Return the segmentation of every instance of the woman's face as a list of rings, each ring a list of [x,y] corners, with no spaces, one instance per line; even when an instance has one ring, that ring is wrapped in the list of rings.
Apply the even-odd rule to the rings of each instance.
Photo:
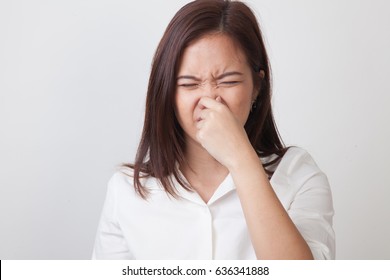
[[[177,77],[175,103],[176,115],[179,123],[184,131],[186,143],[196,141],[196,123],[199,119],[199,115],[202,109],[198,104],[200,98],[206,96],[215,99],[220,96],[222,102],[227,106],[238,121],[244,126],[249,114],[252,102],[257,96],[257,90],[255,90],[250,67],[244,54],[240,48],[231,38],[226,35],[220,34],[210,34],[190,44],[184,51]]]

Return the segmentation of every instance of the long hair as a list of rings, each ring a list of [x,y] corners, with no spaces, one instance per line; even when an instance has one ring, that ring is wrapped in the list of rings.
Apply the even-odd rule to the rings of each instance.
[[[158,46],[154,56],[147,92],[144,125],[134,164],[122,164],[122,166],[133,169],[133,180],[135,189],[140,196],[147,199],[148,189],[140,183],[143,177],[155,177],[160,183],[167,193],[175,197],[177,193],[173,183],[174,178],[185,189],[192,190],[181,176],[177,166],[184,162],[185,143],[182,129],[175,115],[175,107],[176,77],[183,52],[188,45],[206,34],[219,33],[229,36],[240,46],[244,53],[251,69],[255,88],[259,88],[259,94],[245,124],[245,129],[252,145],[259,157],[275,156],[273,160],[263,165],[268,175],[272,176],[273,168],[269,168],[280,161],[286,150],[282,142],[276,127],[271,108],[271,71],[268,58],[262,36],[257,20],[250,8],[243,3],[229,0],[197,0],[186,5],[179,10],[169,24]],[[264,77],[260,78],[259,71],[264,72]]]

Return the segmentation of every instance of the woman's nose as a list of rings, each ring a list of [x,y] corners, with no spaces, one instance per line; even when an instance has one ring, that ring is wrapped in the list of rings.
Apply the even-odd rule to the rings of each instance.
[[[203,92],[203,96],[206,96],[211,98],[214,99],[218,96],[218,88],[217,84],[208,82],[210,83],[205,83],[202,92]]]

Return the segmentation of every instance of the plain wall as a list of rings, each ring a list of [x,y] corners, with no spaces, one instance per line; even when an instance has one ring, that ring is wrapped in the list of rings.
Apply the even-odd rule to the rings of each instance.
[[[128,1],[80,0],[56,1],[2,0],[0,7],[0,259],[86,259],[90,258],[108,181],[119,163],[133,161],[142,127],[146,89],[153,53],[169,21],[177,10],[188,1]],[[390,35],[390,2],[377,0],[372,1],[300,0],[247,1],[257,14],[265,36],[274,76],[274,93],[273,102],[276,120],[284,141],[289,145],[297,145],[309,151],[328,176],[333,191],[335,212],[334,225],[337,237],[337,259],[390,259],[390,222],[389,153]]]

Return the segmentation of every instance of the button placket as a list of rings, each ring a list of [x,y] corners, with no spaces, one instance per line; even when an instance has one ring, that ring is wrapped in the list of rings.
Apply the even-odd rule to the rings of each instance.
[[[206,205],[205,205],[202,210],[203,219],[205,232],[204,231],[205,237],[205,246],[206,252],[205,250],[205,255],[207,259],[213,259],[213,228],[212,224],[213,220],[212,218],[212,214],[208,206]]]

